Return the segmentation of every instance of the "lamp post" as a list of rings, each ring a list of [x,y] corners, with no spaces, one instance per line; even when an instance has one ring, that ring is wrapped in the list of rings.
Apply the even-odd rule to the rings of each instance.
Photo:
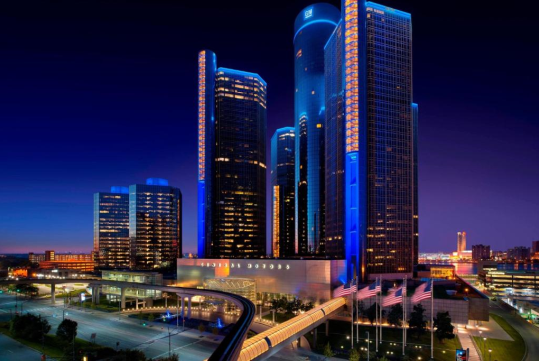
[[[485,338],[487,337],[483,338],[484,343],[483,344],[484,354],[486,354],[487,346],[487,338]]]
[[[489,351],[489,361],[491,361],[491,355],[492,349],[487,350]]]
[[[367,337],[367,360],[369,361],[370,359],[370,335],[368,331],[366,331]]]

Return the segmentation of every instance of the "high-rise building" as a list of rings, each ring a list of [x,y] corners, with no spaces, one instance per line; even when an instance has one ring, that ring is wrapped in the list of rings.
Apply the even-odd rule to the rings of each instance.
[[[295,157],[295,132],[293,127],[284,127],[276,130],[271,140],[271,178],[272,200],[272,233],[273,257],[285,258],[295,256],[295,199],[294,195],[295,189],[295,169],[294,165]]]
[[[108,268],[129,267],[130,263],[129,219],[129,189],[125,187],[112,186],[110,192],[100,192],[94,194],[94,247],[95,261],[97,266],[103,268]]]
[[[199,85],[198,108],[199,149],[198,202],[199,215],[198,257],[214,258],[229,257],[261,257],[266,255],[266,82],[257,74],[224,68],[217,68],[216,56],[212,51],[204,50],[199,53],[198,58]]]
[[[342,0],[342,19],[325,45],[326,106],[326,234],[328,254],[335,257],[344,256],[347,261],[348,278],[358,277],[364,280],[380,274],[389,277],[412,273],[414,264],[418,262],[418,171],[417,162],[418,106],[412,100],[412,35],[410,14],[375,3],[356,0]]]
[[[532,241],[532,245],[531,249],[532,255],[536,255],[535,254],[539,253],[539,240],[535,241]]]
[[[45,253],[45,261],[54,261],[55,259],[55,251],[53,250],[46,250]]]
[[[477,245],[473,245],[472,248],[472,260],[474,261],[487,260],[491,258],[490,251],[490,246],[488,245],[479,244]]]
[[[323,256],[325,252],[325,152],[325,95],[324,64],[324,46],[338,23],[340,16],[339,10],[330,4],[318,3],[304,8],[295,19],[294,30],[295,78],[294,121],[296,137],[295,185],[296,203],[296,254],[301,255],[318,255]]]
[[[463,253],[462,252],[466,250],[466,232],[458,232],[457,235],[457,252],[459,256]]]
[[[129,223],[130,253],[130,264],[132,268],[141,269],[147,269],[170,266],[175,264],[177,258],[181,257],[182,253],[182,195],[180,189],[168,185],[168,180],[157,178],[148,178],[145,184],[137,184],[129,186]]]
[[[517,247],[511,248],[507,250],[507,258],[508,260],[519,261],[525,261],[530,259],[531,257],[531,251],[530,247],[519,246]]]

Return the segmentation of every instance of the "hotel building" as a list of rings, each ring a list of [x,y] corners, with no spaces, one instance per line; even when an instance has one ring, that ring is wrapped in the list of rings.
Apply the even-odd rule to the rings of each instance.
[[[310,255],[325,256],[325,135],[325,111],[324,46],[339,20],[340,16],[339,10],[330,4],[318,3],[303,9],[295,19],[294,30],[294,53],[295,83],[294,116],[296,139],[295,183],[296,205],[296,240],[295,251],[299,256]]]
[[[410,14],[371,2],[344,0],[342,4],[342,19],[325,46],[326,66],[326,133],[334,138],[326,141],[335,145],[326,149],[326,159],[337,159],[334,169],[327,169],[327,180],[336,183],[326,187],[328,198],[335,189],[344,188],[344,205],[326,209],[327,230],[332,229],[327,242],[338,244],[335,240],[344,239],[344,247],[328,246],[337,257],[343,253],[348,265],[348,278],[358,277],[363,280],[381,275],[390,278],[405,274],[411,275],[418,257],[417,136],[418,108],[412,97],[412,42]],[[336,156],[332,153],[335,148],[340,153]]]
[[[129,267],[130,255],[129,227],[129,191],[128,187],[124,187],[112,186],[110,192],[100,192],[94,194],[94,250],[96,265],[101,268],[125,268]]]
[[[224,68],[217,68],[215,53],[204,49],[198,56],[199,85],[198,90],[199,171],[198,176],[198,256],[210,258],[261,257],[266,255],[266,83],[258,74]]]
[[[176,259],[182,256],[182,195],[180,189],[168,185],[168,180],[157,178],[148,178],[145,184],[137,184],[129,186],[129,220],[130,260],[131,268],[142,269],[149,269],[173,265]]]
[[[273,257],[280,258],[285,258],[295,256],[295,199],[294,195],[295,189],[294,165],[295,157],[295,133],[294,128],[290,127],[277,129],[271,140],[271,178],[272,200],[272,233]]]

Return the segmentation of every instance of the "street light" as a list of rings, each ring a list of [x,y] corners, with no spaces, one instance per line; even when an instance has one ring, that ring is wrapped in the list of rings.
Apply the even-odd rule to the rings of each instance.
[[[367,337],[367,360],[369,361],[370,359],[370,335],[368,331],[366,331]]]
[[[491,355],[492,349],[487,350],[489,351],[489,361],[491,361]]]

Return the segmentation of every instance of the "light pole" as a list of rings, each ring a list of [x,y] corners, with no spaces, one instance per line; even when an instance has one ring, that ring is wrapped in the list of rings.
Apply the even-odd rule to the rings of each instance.
[[[169,338],[168,336],[169,340],[168,340],[169,342],[169,358],[171,355],[171,338],[170,340],[171,334],[170,327],[168,327],[168,332]]]
[[[491,361],[491,355],[492,349],[487,350],[489,351],[489,361]]]
[[[368,331],[366,332],[367,336],[367,360],[370,361],[370,335]]]
[[[483,344],[484,354],[486,354],[487,346],[486,348],[487,344],[487,338],[485,338],[487,337],[483,338],[484,343]],[[486,355],[485,356],[486,358]]]

